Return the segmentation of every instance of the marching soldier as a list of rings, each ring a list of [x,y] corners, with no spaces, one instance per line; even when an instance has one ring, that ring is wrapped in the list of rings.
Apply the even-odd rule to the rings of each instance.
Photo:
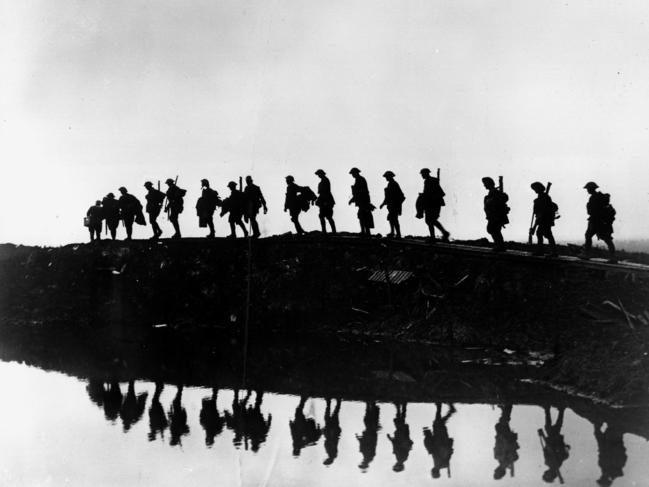
[[[184,210],[184,201],[183,199],[186,193],[186,190],[179,188],[174,180],[169,177],[165,182],[168,187],[166,194],[167,200],[167,204],[165,209],[168,215],[169,220],[173,225],[175,232],[171,238],[173,239],[177,239],[181,238],[181,234],[178,220],[179,214]]]
[[[481,179],[483,184],[488,191],[484,198],[484,209],[487,221],[487,231],[492,237],[494,244],[492,250],[498,252],[506,251],[502,234],[502,229],[509,221],[508,217],[509,209],[507,205],[508,195],[502,191],[502,189],[496,186],[494,180],[488,176]]]
[[[417,212],[416,217],[421,218],[425,215],[425,221],[429,229],[430,238],[431,242],[435,242],[436,238],[435,233],[435,228],[438,228],[442,233],[442,241],[447,242],[450,234],[442,225],[438,220],[441,212],[441,207],[445,205],[444,198],[445,194],[440,185],[438,178],[431,176],[431,171],[427,167],[420,170],[424,185],[423,192],[419,195],[416,206]]]
[[[115,196],[112,192],[107,194],[107,196],[103,198],[102,202],[103,216],[111,236],[112,240],[116,240],[116,234],[120,219],[119,202],[115,198]]]
[[[132,240],[132,234],[133,224],[136,218],[142,212],[142,206],[139,200],[133,195],[129,193],[125,187],[120,187],[119,190],[121,195],[118,201],[119,203],[120,216],[124,224],[126,230],[127,236],[125,240],[129,241]]]
[[[530,230],[530,238],[536,231],[537,243],[537,249],[533,255],[543,255],[543,239],[547,238],[550,248],[550,252],[549,256],[553,257],[557,256],[556,244],[552,231],[554,224],[558,207],[552,200],[545,186],[539,182],[535,182],[531,184],[531,189],[535,191],[538,195],[533,204],[534,223]]]
[[[315,200],[315,196],[308,187],[302,187],[295,184],[293,176],[290,175],[285,177],[287,185],[285,199],[284,212],[288,211],[294,224],[297,234],[302,235],[306,233],[301,226],[299,220],[299,216],[300,212],[308,210],[310,202]]]
[[[395,174],[391,171],[386,171],[382,176],[389,182],[384,190],[384,199],[380,206],[381,209],[387,205],[388,213],[387,219],[390,225],[390,231],[387,237],[392,237],[401,238],[399,218],[402,212],[402,205],[405,197],[399,185],[395,180]]]
[[[92,242],[96,240],[99,241],[101,240],[101,236],[103,215],[103,209],[101,205],[101,201],[97,200],[94,205],[89,208],[86,215],[87,219],[87,226],[90,233],[90,241]]]
[[[221,201],[219,197],[218,192],[210,188],[209,180],[205,179],[201,179],[201,186],[202,190],[201,197],[197,200],[196,207],[197,215],[199,218],[199,224],[200,228],[209,227],[209,233],[205,238],[214,238],[215,236],[213,217],[216,207],[220,205]]]
[[[596,190],[600,187],[594,182],[588,182],[584,187],[590,196],[587,204],[588,222],[588,226],[585,235],[585,240],[584,251],[581,257],[588,258],[592,245],[592,237],[596,236],[605,242],[608,248],[610,256],[609,261],[616,262],[615,253],[615,247],[613,241],[613,222],[615,219],[616,212],[610,203],[610,195]]]
[[[352,187],[352,197],[349,201],[350,206],[353,202],[357,206],[358,210],[357,214],[361,229],[360,236],[370,236],[371,229],[374,228],[374,224],[372,212],[375,208],[371,201],[367,183],[364,177],[360,175],[360,170],[354,166],[349,172],[353,177],[355,181]]]
[[[248,232],[242,220],[245,210],[246,203],[244,193],[237,189],[237,184],[231,180],[227,186],[231,191],[230,196],[223,201],[222,206],[221,216],[223,216],[227,213],[229,213],[228,219],[231,231],[229,237],[236,238],[236,226],[238,225],[242,230],[244,234],[244,237],[248,237]]]
[[[319,217],[323,234],[327,233],[325,221],[328,221],[330,225],[332,234],[336,235],[336,227],[333,218],[333,209],[335,205],[335,201],[331,191],[331,186],[324,170],[318,169],[315,173],[320,179],[317,190],[318,196],[315,203],[319,208]]]
[[[250,221],[252,232],[252,237],[257,239],[260,235],[259,226],[256,219],[261,208],[263,208],[264,214],[267,214],[267,204],[259,186],[255,185],[251,176],[246,176],[246,186],[244,190],[245,200],[246,198],[246,209],[244,217],[246,221]]]
[[[153,232],[152,240],[157,240],[163,232],[157,222],[157,219],[161,211],[165,196],[163,192],[153,187],[152,182],[146,181],[144,186],[147,190],[145,211],[149,214],[149,219]]]

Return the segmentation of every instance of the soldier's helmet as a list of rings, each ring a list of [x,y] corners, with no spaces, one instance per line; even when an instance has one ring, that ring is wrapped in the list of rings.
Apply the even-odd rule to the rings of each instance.
[[[201,179],[201,184],[205,186],[209,186],[209,181],[206,179]]]
[[[383,175],[383,177],[387,178],[390,177],[395,177],[395,175],[392,171],[388,170]]]
[[[482,181],[485,186],[494,187],[495,187],[495,183],[493,179],[490,177],[484,177],[483,176]]]
[[[289,176],[286,176],[285,180],[288,182],[294,182],[294,177],[291,175],[287,175]]]
[[[236,189],[237,185],[234,181],[230,181],[227,185],[228,188],[232,189]]]
[[[596,189],[600,187],[594,182],[590,181],[585,184],[584,189]]]
[[[148,189],[149,188],[153,186],[151,182],[150,181],[146,181],[144,184],[144,187]]]
[[[175,184],[175,181],[173,179],[169,178],[165,181],[165,184],[172,185],[170,184]]]
[[[542,183],[537,181],[538,182],[533,182],[530,187],[534,190],[537,191],[537,190],[543,192],[545,191],[545,187]]]
[[[253,180],[251,176],[249,175],[247,175],[245,179],[247,183],[251,183]]]
[[[108,193],[106,197],[109,199],[114,199],[115,197],[114,193],[110,192],[111,193]]]
[[[359,174],[361,172],[358,168],[354,167],[349,171],[349,174],[355,175],[353,174]]]
[[[323,176],[326,175],[325,171],[321,169],[319,169],[315,171],[315,175]]]
[[[102,202],[100,200],[96,200],[96,203],[94,203],[98,206],[100,206]]]
[[[119,191],[122,193],[126,193],[127,191],[127,189],[126,188],[122,186],[123,187],[118,188],[118,192]]]
[[[432,171],[428,168],[423,168],[420,170],[420,174],[430,174],[431,172]]]

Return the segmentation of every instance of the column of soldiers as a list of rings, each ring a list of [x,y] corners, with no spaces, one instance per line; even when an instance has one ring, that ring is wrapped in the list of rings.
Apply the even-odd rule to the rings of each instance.
[[[229,196],[222,200],[206,179],[201,179],[201,196],[195,205],[200,227],[210,229],[207,238],[215,238],[213,217],[217,207],[221,208],[221,216],[228,214],[230,237],[236,237],[238,227],[246,238],[249,233],[244,221],[249,224],[253,238],[258,238],[260,233],[257,217],[262,207],[265,215],[269,209],[260,188],[247,175],[245,188],[238,188],[234,181],[228,182]],[[319,179],[316,195],[309,187],[297,185],[293,176],[286,176],[286,189],[284,211],[288,213],[298,235],[306,234],[300,222],[300,215],[314,205],[318,206],[321,231],[326,234],[328,225],[331,233],[336,234],[334,215],[335,200],[331,191],[331,184],[324,170],[319,169],[314,173]],[[120,220],[124,225],[127,240],[131,240],[133,223],[145,224],[141,202],[121,186],[119,200],[111,193],[88,209],[85,221],[92,241],[101,239],[102,222],[106,221],[106,230],[114,240]],[[608,247],[611,261],[615,261],[615,248],[612,237],[615,211],[610,202],[610,195],[600,192],[596,183],[588,182],[584,187],[590,196],[587,205],[588,223],[582,257],[588,258],[594,235],[604,241]],[[144,184],[147,191],[145,208],[153,233],[152,239],[159,239],[162,232],[157,220],[163,208],[174,228],[173,239],[182,238],[178,219],[183,210],[186,191],[177,186],[177,180],[166,179],[167,191],[163,192],[149,181]],[[529,245],[536,236],[535,255],[544,255],[544,240],[548,242],[550,258],[558,255],[552,229],[558,216],[558,207],[549,194],[551,183],[533,182],[530,187],[536,194],[533,205]],[[416,218],[425,220],[429,233],[429,240],[433,243],[437,241],[436,229],[441,232],[441,242],[448,242],[450,234],[439,220],[444,201],[445,193],[440,184],[439,169],[435,178],[429,168],[423,168],[420,172],[424,185],[416,200]],[[509,222],[508,196],[504,190],[501,176],[498,186],[491,177],[483,177],[482,182],[487,192],[484,197],[483,206],[487,223],[486,229],[493,242],[492,251],[503,252],[506,248],[502,230]],[[374,226],[373,211],[377,209],[372,203],[367,182],[355,166],[348,173],[355,179],[351,189],[352,196],[348,203],[356,206],[361,236],[369,237]],[[405,197],[392,171],[386,171],[383,175],[387,182],[379,209],[387,208],[387,219],[390,229],[387,238],[401,238],[400,218]]]

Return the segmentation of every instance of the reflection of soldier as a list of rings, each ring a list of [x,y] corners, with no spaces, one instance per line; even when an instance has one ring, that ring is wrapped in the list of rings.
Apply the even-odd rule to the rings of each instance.
[[[119,383],[114,380],[104,392],[103,402],[105,418],[111,421],[115,421],[118,417],[120,412],[122,401],[122,395],[119,384]]]
[[[325,425],[323,429],[324,437],[324,444],[325,450],[328,456],[323,463],[325,465],[331,465],[337,456],[338,454],[338,447],[341,431],[339,420],[339,415],[341,404],[341,400],[337,399],[333,412],[331,412],[331,400],[327,398],[324,419]]]
[[[178,219],[184,208],[184,197],[186,193],[186,190],[181,188],[176,185],[176,181],[170,178],[165,181],[168,187],[166,194],[167,200],[167,204],[165,210],[167,211],[169,220],[173,225],[175,232],[171,238],[176,239],[181,238],[181,234]]]
[[[217,408],[217,403],[218,389],[213,387],[211,397],[202,398],[202,405],[200,413],[200,423],[205,431],[205,444],[209,447],[213,445],[215,437],[223,431],[225,423],[225,418],[221,416]]]
[[[257,452],[260,446],[266,439],[271,425],[272,415],[269,414],[267,419],[265,419],[261,410],[261,405],[263,398],[263,392],[257,391],[254,406],[251,405],[247,406],[245,413],[245,429],[246,441],[249,440],[252,452]]]
[[[253,238],[258,238],[260,235],[259,226],[257,220],[257,216],[261,208],[263,208],[264,214],[267,214],[267,207],[265,199],[258,185],[253,184],[252,176],[246,176],[246,185],[244,192],[246,203],[246,210],[244,216],[245,220],[250,222]]]
[[[119,213],[119,204],[115,197],[114,193],[108,193],[106,197],[103,198],[102,203],[103,215],[107,226],[111,236],[112,240],[116,240],[116,234],[119,223],[120,218]]]
[[[177,388],[177,392],[171,405],[168,416],[170,427],[170,445],[175,446],[181,444],[182,435],[183,436],[189,433],[189,428],[187,422],[187,415],[186,411],[182,406],[182,396],[183,386],[179,385]]]
[[[149,410],[149,422],[150,430],[148,436],[149,441],[154,441],[159,433],[161,438],[164,438],[164,431],[168,425],[167,418],[160,402],[160,396],[163,390],[164,386],[161,382],[156,382],[155,386],[155,390]]]
[[[378,405],[373,401],[366,401],[366,406],[364,420],[365,429],[361,435],[356,435],[359,445],[359,451],[362,453],[363,459],[359,466],[362,472],[366,472],[369,466],[376,454],[376,449],[378,437],[378,431],[380,428],[379,418],[380,412]]]
[[[332,234],[336,235],[336,227],[333,218],[333,210],[335,205],[335,201],[331,191],[331,186],[324,170],[318,169],[315,173],[320,179],[320,181],[317,188],[318,196],[315,203],[319,208],[319,217],[321,225],[322,233],[327,233],[325,221],[328,221],[330,225]]]
[[[550,407],[544,407],[545,419],[545,435],[542,429],[537,430],[539,435],[543,449],[545,463],[548,468],[542,475],[544,481],[551,483],[557,478],[563,483],[563,479],[560,472],[560,468],[564,461],[568,458],[570,446],[566,445],[561,431],[563,423],[565,407],[558,408],[558,414],[557,419],[554,425],[552,424]]]
[[[609,487],[615,479],[623,475],[623,467],[625,466],[627,458],[626,451],[623,440],[623,432],[614,425],[608,424],[605,432],[602,431],[603,424],[599,423],[593,426],[598,446],[598,463],[601,469],[601,476],[596,482],[602,487]]]
[[[251,393],[249,390],[243,400],[239,400],[239,390],[235,390],[232,405],[232,412],[225,411],[226,424],[229,429],[233,431],[234,435],[233,439],[233,443],[237,448],[240,447],[245,436],[245,420],[246,404],[250,397]]]
[[[221,215],[222,216],[229,212],[228,220],[231,231],[229,237],[236,238],[236,226],[240,227],[244,233],[244,237],[248,237],[248,232],[242,220],[246,207],[245,197],[242,191],[238,191],[236,182],[230,181],[227,186],[230,190],[230,196],[223,201]]]
[[[157,219],[162,209],[162,206],[166,195],[158,189],[154,188],[152,182],[148,181],[143,184],[147,190],[145,211],[149,214],[149,219],[153,232],[152,240],[157,240],[163,232],[158,224]]]
[[[95,241],[95,239],[99,241],[101,240],[101,236],[103,215],[103,209],[101,205],[101,201],[97,200],[94,205],[89,208],[86,215],[87,219],[87,224],[90,235],[91,242]]]
[[[433,243],[436,239],[435,232],[435,228],[439,229],[442,233],[442,241],[448,241],[449,233],[442,225],[439,221],[441,207],[445,205],[444,198],[445,194],[440,185],[439,179],[430,175],[431,171],[427,168],[422,168],[420,173],[424,181],[424,187],[416,202],[417,218],[421,218],[425,215],[425,221],[429,229],[430,238]]]
[[[216,207],[220,205],[221,201],[219,197],[218,192],[210,188],[209,181],[206,179],[201,179],[201,185],[202,191],[201,195],[197,201],[196,206],[197,215],[199,218],[199,228],[209,227],[209,234],[205,237],[210,238],[214,238],[215,235],[213,217]]]
[[[307,396],[302,396],[299,404],[295,411],[294,420],[289,422],[293,445],[293,456],[298,457],[302,449],[307,446],[315,445],[322,434],[322,430],[313,418],[306,418],[303,409],[307,399]]]
[[[512,408],[512,404],[501,405],[501,416],[495,427],[496,434],[495,439],[494,454],[494,458],[498,461],[498,465],[495,470],[493,476],[495,480],[501,479],[505,476],[507,469],[510,469],[510,475],[514,477],[514,464],[519,457],[518,452],[519,447],[517,434],[511,430],[510,424]]]
[[[367,183],[364,177],[360,175],[360,170],[354,166],[349,172],[353,177],[355,181],[352,187],[352,197],[349,201],[350,206],[353,202],[358,209],[357,215],[361,229],[360,236],[369,236],[372,228],[374,228],[374,224],[372,212],[375,208],[371,203],[369,191]]]
[[[146,404],[146,400],[148,395],[147,393],[141,393],[136,396],[134,388],[134,382],[132,379],[128,384],[128,388],[126,396],[124,398],[120,411],[120,416],[122,420],[124,432],[126,432],[136,423],[140,420],[144,412]]]
[[[439,478],[441,469],[446,468],[448,476],[450,477],[450,459],[453,453],[453,439],[449,437],[446,424],[448,420],[456,411],[453,405],[451,404],[447,413],[443,418],[441,415],[441,403],[436,403],[436,415],[432,425],[432,432],[429,428],[424,428],[424,445],[429,454],[433,457],[434,466],[431,471],[432,478]]]
[[[406,422],[406,413],[407,403],[399,404],[395,403],[396,411],[396,415],[394,421],[395,428],[394,437],[387,435],[392,444],[393,450],[396,460],[393,470],[399,472],[404,470],[404,464],[407,459],[412,448],[413,442],[410,437],[410,430],[408,425]]]
[[[88,385],[86,386],[86,390],[90,399],[93,403],[99,407],[103,407],[103,403],[105,391],[103,381],[96,379],[88,379]]]
[[[395,175],[392,171],[386,171],[382,176],[389,182],[384,190],[384,199],[380,206],[380,209],[387,205],[388,213],[387,219],[390,225],[390,231],[387,237],[392,237],[401,238],[399,218],[402,212],[402,205],[405,197],[399,185],[394,179]]]
[[[605,242],[608,248],[611,261],[615,261],[615,246],[613,242],[613,223],[616,213],[610,203],[610,195],[597,191],[598,185],[593,182],[588,182],[584,187],[590,195],[587,205],[588,221],[588,226],[585,234],[584,257],[588,257],[588,254],[591,249],[593,236],[597,236],[601,240]]]
[[[315,200],[315,196],[309,188],[307,187],[298,186],[294,181],[294,177],[290,175],[285,178],[287,186],[285,197],[284,212],[288,211],[297,233],[299,235],[306,233],[301,226],[299,220],[299,216],[302,211],[307,211],[310,203]]]
[[[125,226],[127,236],[126,240],[132,240],[132,234],[133,224],[135,220],[142,212],[142,206],[139,200],[133,195],[129,193],[125,187],[120,187],[119,190],[121,194],[119,201],[120,216]]]
[[[504,239],[502,235],[502,229],[509,221],[508,217],[509,209],[507,205],[508,195],[499,188],[497,188],[493,179],[485,176],[482,180],[484,186],[488,191],[484,198],[484,209],[487,221],[487,231],[492,237],[494,244],[492,250],[499,252],[505,251]]]

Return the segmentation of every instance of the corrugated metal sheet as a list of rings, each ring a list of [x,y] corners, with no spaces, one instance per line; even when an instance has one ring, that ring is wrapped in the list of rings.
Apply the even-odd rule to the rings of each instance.
[[[398,270],[388,270],[387,273],[383,270],[377,270],[369,277],[369,281],[378,282],[387,282],[386,275],[388,276],[390,284],[399,284],[404,282],[413,276],[413,272]]]

